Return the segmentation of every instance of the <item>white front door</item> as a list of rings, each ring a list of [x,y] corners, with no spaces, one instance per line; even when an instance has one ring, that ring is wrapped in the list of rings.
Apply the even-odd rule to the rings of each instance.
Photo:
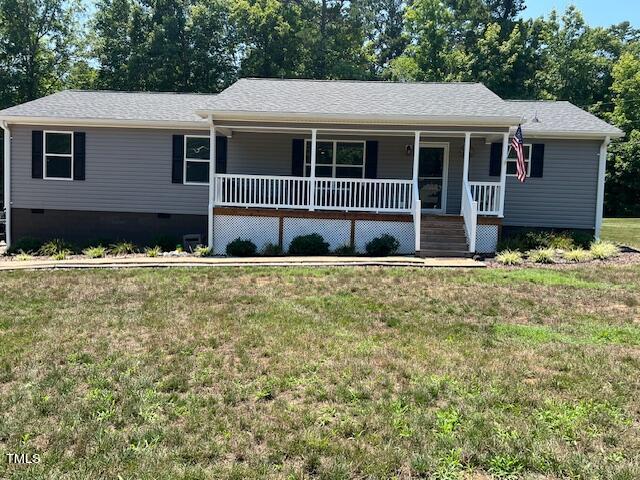
[[[446,198],[449,150],[449,143],[420,143],[418,179],[419,193],[423,212],[428,213],[437,213],[442,214],[446,212]]]

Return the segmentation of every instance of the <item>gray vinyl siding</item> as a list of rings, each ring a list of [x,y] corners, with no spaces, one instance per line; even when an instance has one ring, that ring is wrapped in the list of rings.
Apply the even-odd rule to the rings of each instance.
[[[206,185],[184,185],[171,183],[172,147],[172,135],[199,132],[180,132],[165,130],[143,129],[34,127],[17,125],[12,127],[12,205],[16,208],[161,213],[207,214],[208,190]],[[86,131],[86,181],[71,181],[31,179],[31,130]]]
[[[545,143],[544,169],[543,178],[528,178],[524,184],[519,183],[514,177],[507,177],[504,225],[517,226],[594,229],[595,222],[597,182],[600,142],[585,140],[537,140],[525,143]],[[490,144],[475,144],[474,153],[470,162],[470,181],[499,181],[499,177],[489,176]]]

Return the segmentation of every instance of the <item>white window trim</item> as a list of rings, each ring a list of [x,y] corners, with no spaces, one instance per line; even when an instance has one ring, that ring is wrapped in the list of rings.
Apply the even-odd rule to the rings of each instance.
[[[209,185],[209,181],[201,182],[187,182],[187,162],[210,163],[210,159],[195,159],[187,158],[187,139],[191,138],[202,139],[208,139],[211,147],[210,137],[201,135],[185,135],[183,142],[184,142],[183,149],[183,185],[193,185],[198,186]]]
[[[526,149],[528,146],[529,152],[528,158],[524,158],[527,165],[527,172],[526,177],[529,178],[530,176],[531,168],[532,148],[532,144],[523,144],[523,149]],[[506,177],[516,177],[518,173],[510,174],[508,172],[508,164],[511,162],[516,163],[518,159],[513,159],[507,158],[505,167],[507,170]],[[510,155],[513,149],[510,144],[508,156]],[[516,167],[517,169],[517,164]]]
[[[43,133],[43,179],[49,180],[64,181],[73,181],[74,163],[74,132],[67,131],[63,131],[45,130]],[[47,134],[65,134],[71,136],[71,154],[47,154],[46,147],[46,142]],[[51,156],[62,157],[69,157],[71,161],[70,177],[49,177],[47,174],[47,155]]]
[[[316,162],[316,169],[319,167],[332,167],[332,175],[330,178],[336,178],[336,168],[362,168],[362,176],[358,178],[365,178],[366,172],[366,141],[362,140],[346,140],[324,139],[317,139],[316,143],[333,143],[332,152],[332,161],[331,165],[327,164],[320,164]],[[337,159],[337,143],[344,143],[363,144],[363,161],[362,165],[337,165],[336,161]],[[311,167],[310,159],[307,159],[307,145],[312,143],[310,139],[305,139],[304,150],[304,157],[303,176],[307,178],[307,166]],[[324,179],[328,177],[320,177]]]

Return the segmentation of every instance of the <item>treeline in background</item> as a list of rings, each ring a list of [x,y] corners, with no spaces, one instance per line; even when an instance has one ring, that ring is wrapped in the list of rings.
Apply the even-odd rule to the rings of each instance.
[[[218,92],[240,77],[268,77],[410,81],[480,81],[503,98],[568,100],[625,130],[626,137],[612,145],[607,176],[606,210],[608,215],[640,216],[640,32],[627,22],[605,28],[588,26],[579,11],[572,7],[561,13],[551,11],[547,17],[527,18],[525,0],[100,0],[91,3],[76,0],[0,0],[0,109],[68,88],[144,91]]]

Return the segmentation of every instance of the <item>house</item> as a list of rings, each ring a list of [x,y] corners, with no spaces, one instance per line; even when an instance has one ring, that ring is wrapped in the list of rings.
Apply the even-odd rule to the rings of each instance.
[[[4,137],[4,198],[7,244],[22,237],[62,238],[80,243],[98,239],[124,239],[150,244],[158,235],[197,235],[221,255],[229,242],[238,237],[251,239],[259,248],[269,243],[287,246],[296,235],[319,232],[333,248],[351,244],[360,252],[372,238],[388,233],[400,240],[400,254],[453,255],[494,251],[501,231],[521,227],[581,229],[599,234],[602,217],[605,166],[608,142],[623,132],[567,102],[505,101],[478,83],[408,83],[258,79],[242,79],[218,95],[89,91],[65,91],[0,111]],[[527,180],[521,184],[515,177],[515,156],[510,147],[510,137],[521,122],[524,134]]]

